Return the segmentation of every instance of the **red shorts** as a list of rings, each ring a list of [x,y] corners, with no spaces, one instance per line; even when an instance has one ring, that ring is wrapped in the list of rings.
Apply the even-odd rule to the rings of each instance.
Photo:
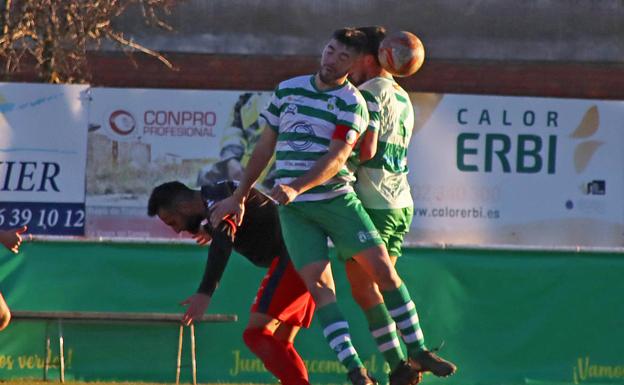
[[[310,325],[315,307],[315,303],[305,284],[297,272],[289,258],[285,257],[283,258],[275,257],[272,262],[268,271],[261,283],[251,308],[251,312],[256,312],[266,314],[287,324],[295,326],[308,327]]]

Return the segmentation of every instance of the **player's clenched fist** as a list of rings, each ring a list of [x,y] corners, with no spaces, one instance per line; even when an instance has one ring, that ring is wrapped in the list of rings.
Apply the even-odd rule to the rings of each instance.
[[[276,201],[281,204],[286,205],[293,201],[298,195],[298,191],[291,187],[292,186],[281,184],[277,184],[271,191],[270,196]]]

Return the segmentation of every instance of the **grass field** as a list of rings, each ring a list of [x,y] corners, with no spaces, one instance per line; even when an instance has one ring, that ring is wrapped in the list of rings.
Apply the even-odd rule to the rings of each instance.
[[[135,382],[93,382],[71,381],[66,381],[65,384],[70,385],[162,385],[166,383]],[[0,380],[0,384],[5,385],[46,385],[61,384],[57,381],[46,381],[35,379],[4,380]],[[227,385],[265,385],[258,383],[237,383],[235,384],[227,383]],[[213,383],[211,384],[200,384],[203,385],[223,385],[226,383]],[[189,383],[184,383],[182,384],[186,385]]]

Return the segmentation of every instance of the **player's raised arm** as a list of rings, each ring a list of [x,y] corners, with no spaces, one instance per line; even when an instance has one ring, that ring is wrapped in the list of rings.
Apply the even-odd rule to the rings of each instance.
[[[300,194],[310,189],[322,184],[336,175],[343,167],[352,150],[352,144],[340,139],[333,139],[330,143],[328,153],[319,158],[311,168],[304,174],[287,185],[276,185],[271,192],[271,197],[282,204],[287,204],[291,202]],[[355,142],[354,138],[351,142]]]
[[[222,219],[229,215],[234,215],[237,220],[237,225],[241,225],[244,212],[244,204],[247,196],[257,180],[270,161],[273,155],[277,141],[277,132],[273,129],[266,125],[263,129],[261,136],[255,146],[249,161],[238,186],[231,196],[217,203],[211,213],[210,219],[213,226],[217,226]]]

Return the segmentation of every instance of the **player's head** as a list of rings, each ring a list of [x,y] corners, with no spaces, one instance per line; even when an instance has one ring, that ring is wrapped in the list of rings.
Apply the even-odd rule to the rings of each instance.
[[[326,84],[339,84],[344,81],[351,67],[363,51],[366,44],[366,38],[364,33],[354,28],[343,28],[333,32],[331,40],[326,45],[323,50],[321,60],[321,64],[318,75],[321,81]]]
[[[192,190],[182,183],[177,181],[172,181],[160,185],[153,189],[148,202],[148,215],[152,217],[157,215],[164,223],[172,228],[177,233],[185,231],[195,234],[198,230],[201,222],[205,217],[201,200],[196,191]]]
[[[354,84],[358,85],[375,76],[378,76],[383,70],[379,61],[378,56],[379,47],[386,34],[386,29],[381,26],[368,26],[356,28],[357,30],[363,33],[366,37],[366,44],[363,53],[352,67],[350,71],[349,78]]]

